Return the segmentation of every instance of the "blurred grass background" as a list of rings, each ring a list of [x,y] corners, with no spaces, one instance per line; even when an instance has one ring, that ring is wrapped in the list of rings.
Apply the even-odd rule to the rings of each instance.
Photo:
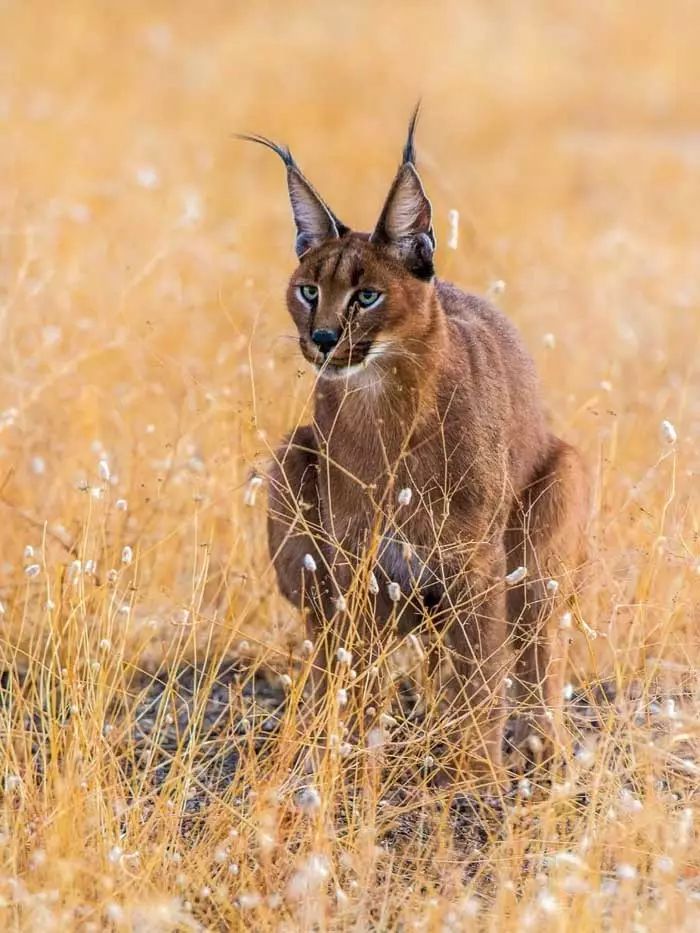
[[[649,677],[648,660],[662,656],[678,667],[653,668],[670,686],[691,679],[698,659],[700,407],[699,383],[700,9],[695,3],[458,2],[122,3],[0,3],[0,488],[0,590],[5,664],[27,667],[43,657],[47,636],[76,625],[75,655],[89,661],[107,624],[126,664],[155,664],[170,652],[227,651],[245,637],[249,653],[278,668],[303,636],[296,616],[276,593],[265,547],[264,497],[247,509],[242,494],[249,471],[261,468],[278,438],[301,417],[312,389],[283,303],[284,285],[294,263],[293,233],[282,167],[271,154],[232,139],[234,131],[261,132],[290,145],[304,171],[346,223],[363,230],[374,223],[399,158],[408,115],[419,96],[424,101],[417,141],[419,166],[436,214],[439,273],[470,289],[491,293],[519,326],[538,364],[553,424],[587,454],[595,481],[594,560],[598,580],[588,607],[590,624],[607,638],[578,646],[576,676]],[[70,581],[72,561],[97,561],[101,584]],[[117,606],[102,586],[110,569],[132,574]],[[459,248],[445,248],[450,209],[460,212]],[[679,442],[668,449],[658,431],[663,418],[674,423]],[[124,570],[122,548],[133,548],[135,562]]]

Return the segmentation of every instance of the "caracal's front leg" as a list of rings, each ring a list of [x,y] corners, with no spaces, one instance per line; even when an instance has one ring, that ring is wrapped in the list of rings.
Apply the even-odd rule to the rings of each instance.
[[[312,733],[316,733],[328,694],[329,672],[335,652],[332,643],[337,620],[342,616],[337,603],[338,589],[334,576],[335,550],[322,525],[318,489],[318,453],[315,435],[310,425],[296,429],[278,450],[269,473],[268,544],[281,592],[303,614],[308,637],[314,646],[309,673],[311,684],[310,695],[304,717],[311,727]]]
[[[302,771],[316,770],[328,741],[326,724],[335,707],[339,719],[348,718],[347,737],[353,741],[362,735],[365,713],[378,705],[382,679],[371,670],[381,654],[373,598],[368,591],[356,606],[358,588],[368,590],[369,574],[357,573],[362,561],[355,561],[332,540],[322,522],[319,492],[319,456],[314,432],[309,426],[298,428],[278,451],[269,475],[268,541],[280,588],[285,597],[302,612],[313,653],[309,663],[310,690],[303,716],[305,737],[311,737],[310,747],[303,757]],[[340,736],[336,733],[333,740],[339,745]],[[369,727],[373,716],[365,721]]]

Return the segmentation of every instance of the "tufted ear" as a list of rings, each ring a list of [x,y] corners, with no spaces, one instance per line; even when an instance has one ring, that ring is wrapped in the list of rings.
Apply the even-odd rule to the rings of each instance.
[[[237,138],[255,142],[265,146],[278,154],[285,164],[287,172],[288,191],[297,232],[295,245],[296,253],[300,257],[308,250],[319,245],[329,239],[337,238],[348,232],[349,228],[342,224],[299,169],[289,149],[278,145],[265,137],[254,135],[236,134]]]
[[[432,223],[432,209],[415,166],[414,134],[419,109],[417,106],[409,125],[408,135],[403,154],[403,160],[392,185],[375,230],[371,237],[372,241],[385,247],[396,258],[404,262],[413,274],[420,278],[429,279],[434,276],[433,257],[436,243]]]

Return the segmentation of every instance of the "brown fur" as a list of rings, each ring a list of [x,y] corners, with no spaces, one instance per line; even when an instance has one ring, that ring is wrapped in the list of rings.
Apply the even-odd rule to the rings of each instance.
[[[404,161],[382,216],[381,235],[355,234],[344,228],[308,185],[313,200],[301,222],[293,199],[299,233],[304,235],[301,260],[290,281],[287,300],[305,358],[321,367],[315,388],[314,423],[296,429],[279,450],[270,476],[269,543],[281,590],[292,603],[306,611],[311,632],[323,642],[316,687],[324,692],[323,670],[333,664],[332,635],[340,645],[353,613],[338,610],[336,599],[359,584],[367,586],[372,567],[380,586],[353,620],[375,651],[394,621],[402,632],[419,626],[448,634],[454,668],[467,698],[468,720],[481,740],[481,751],[472,752],[472,769],[499,773],[506,708],[504,680],[511,673],[524,714],[518,738],[524,744],[533,728],[545,739],[556,731],[563,686],[563,648],[551,620],[555,604],[566,596],[580,559],[587,506],[586,475],[577,452],[547,430],[534,367],[512,323],[490,304],[430,275],[430,207],[412,163],[412,125],[410,159]],[[339,343],[325,360],[310,337],[318,328],[340,332]],[[365,311],[349,297],[364,287],[383,294],[381,305]],[[525,582],[508,588],[503,578],[521,564],[529,569]],[[309,308],[297,290],[304,283],[320,288],[316,306]],[[324,210],[322,230],[304,228],[309,210]],[[394,605],[387,592],[390,581],[400,584],[402,598]],[[403,487],[413,490],[410,504],[399,507],[396,496]],[[562,585],[556,598],[544,585],[551,575]],[[304,570],[304,555],[314,556],[318,570]],[[409,228],[396,230],[408,217]]]

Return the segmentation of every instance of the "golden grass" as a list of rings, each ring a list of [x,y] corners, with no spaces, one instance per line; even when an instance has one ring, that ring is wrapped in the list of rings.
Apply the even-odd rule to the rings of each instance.
[[[589,5],[553,0],[534,3],[89,3],[3,3],[0,177],[0,458],[2,815],[0,829],[0,926],[20,930],[331,929],[696,929],[700,923],[700,861],[693,822],[697,801],[700,409],[698,243],[698,7],[690,2]],[[478,292],[507,283],[499,302],[521,328],[539,366],[554,426],[584,449],[595,479],[594,584],[586,621],[602,638],[574,633],[571,680],[587,712],[600,718],[555,786],[520,790],[495,816],[462,814],[419,775],[431,738],[429,728],[398,726],[384,771],[365,753],[327,757],[312,794],[300,808],[285,783],[296,752],[310,740],[297,713],[305,668],[300,620],[276,592],[265,545],[264,494],[245,506],[245,478],[303,413],[313,384],[296,350],[283,302],[284,281],[293,266],[293,236],[281,167],[270,154],[231,139],[234,131],[260,131],[291,144],[304,169],[342,218],[362,229],[373,223],[397,162],[407,115],[423,95],[418,161],[436,213],[440,274]],[[285,689],[291,699],[268,743],[254,753],[260,724]],[[164,699],[150,711],[149,738],[137,735],[158,670]],[[242,757],[232,781],[211,779],[228,754]],[[450,209],[461,214],[459,248],[446,249]],[[619,698],[609,703],[585,685],[604,679],[616,686]],[[176,673],[187,662],[203,673],[186,691]],[[216,669],[230,657],[242,664],[237,680]],[[659,431],[663,418],[672,421],[679,438],[669,445]],[[209,737],[212,689],[223,719]],[[420,685],[414,658],[396,661]],[[177,717],[188,700],[190,729]]]

